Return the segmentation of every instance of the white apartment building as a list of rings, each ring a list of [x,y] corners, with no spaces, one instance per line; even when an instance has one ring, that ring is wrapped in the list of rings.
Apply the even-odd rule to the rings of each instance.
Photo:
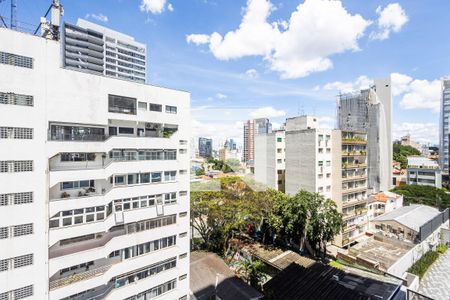
[[[285,162],[286,149],[285,138],[285,131],[284,130],[278,130],[272,131],[272,133],[256,135],[255,140],[254,168],[255,180],[271,188],[284,192],[285,190],[285,169],[286,171]]]
[[[147,50],[146,45],[135,41],[133,37],[124,34],[82,19],[78,19],[76,25],[64,24],[62,41],[64,52],[63,60],[64,67],[95,74],[102,74],[108,76],[145,83],[147,71]]]
[[[407,184],[412,185],[421,185],[432,186],[438,188],[442,188],[442,179],[441,170],[437,161],[424,157],[415,156],[407,157]]]
[[[293,195],[302,189],[311,192],[319,193],[328,198],[332,198],[332,176],[333,151],[332,138],[339,132],[331,129],[318,128],[318,122],[316,117],[310,116],[299,116],[301,117],[289,118],[286,121],[286,136],[285,145],[286,149],[285,176],[285,189],[287,194]]]
[[[0,80],[0,299],[128,299],[186,299],[189,291],[189,140],[190,95],[186,92],[81,72],[61,67],[62,54],[60,42],[0,27]]]

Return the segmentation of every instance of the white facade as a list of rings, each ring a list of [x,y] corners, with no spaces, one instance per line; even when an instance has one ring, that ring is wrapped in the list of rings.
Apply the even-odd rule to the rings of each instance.
[[[377,194],[373,194],[369,196],[368,213],[369,222],[374,219],[374,218],[383,214],[388,213],[396,209],[403,207],[403,195],[399,194],[396,194],[392,192],[381,192]]]
[[[146,45],[135,41],[133,37],[124,34],[79,18],[76,25],[64,24],[63,36],[64,50],[64,65],[68,68],[129,80],[145,83],[147,71],[147,50]]]
[[[407,166],[407,184],[412,185],[419,185],[432,186],[438,188],[442,188],[442,179],[441,170],[437,162],[437,161],[429,159],[425,157],[412,157],[407,158],[408,165]]]
[[[160,299],[178,299],[187,295],[189,290],[189,124],[190,95],[186,92],[84,73],[61,68],[61,43],[6,29],[0,27],[0,73],[9,75],[0,77],[0,299],[15,299],[25,296],[31,299],[61,299],[78,294],[77,299],[149,299],[149,295],[162,294]]]
[[[302,116],[300,117],[287,119],[286,124],[286,156],[285,189],[287,194],[293,195],[303,189],[309,192],[316,192],[321,194],[327,198],[332,198],[332,138],[333,130],[330,129],[316,128],[316,118],[308,116]]]
[[[255,180],[271,188],[285,192],[285,156],[286,152],[285,137],[285,130],[278,130],[268,134],[255,135],[255,147],[254,168]]]

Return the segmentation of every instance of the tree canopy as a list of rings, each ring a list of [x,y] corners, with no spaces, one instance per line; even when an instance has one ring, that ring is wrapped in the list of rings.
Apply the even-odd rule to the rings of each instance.
[[[401,164],[401,168],[404,169],[407,167],[407,156],[421,155],[421,152],[415,148],[411,146],[406,146],[399,144],[393,144],[393,159]]]
[[[402,185],[404,186],[396,187],[390,191],[403,195],[405,204],[422,204],[432,206],[441,209],[445,209],[450,207],[450,195],[445,192],[444,190],[436,188],[432,186],[412,185]]]
[[[242,235],[251,235],[259,231],[263,243],[269,242],[269,238],[276,236],[281,240],[297,245],[302,249],[306,243],[313,255],[326,251],[325,244],[341,231],[343,225],[342,216],[337,210],[335,203],[331,199],[326,199],[319,194],[302,191],[291,197],[281,192],[271,189],[260,191],[255,191],[239,176],[220,178],[220,191],[191,191],[191,224],[202,239],[202,248],[225,255],[231,251],[235,252],[239,249],[231,249],[231,240]]]

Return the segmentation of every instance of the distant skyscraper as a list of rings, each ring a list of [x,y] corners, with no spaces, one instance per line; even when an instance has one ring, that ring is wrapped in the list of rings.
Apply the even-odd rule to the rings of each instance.
[[[450,130],[449,132],[450,114],[450,78],[442,79],[442,92],[440,114],[440,134],[439,157],[439,162],[443,173],[448,174],[449,170],[449,138]]]
[[[202,157],[212,157],[212,139],[201,137],[199,139],[199,147],[198,145],[199,151],[199,156]]]
[[[65,67],[68,68],[95,74],[108,76],[145,83],[147,70],[146,55],[147,52],[146,45],[135,41],[133,37],[114,31],[110,29],[79,18],[76,26],[66,23],[64,24],[63,35],[63,62]]]
[[[272,125],[269,120],[270,119],[264,118],[258,118],[260,119],[249,120],[244,124],[243,137],[243,162],[254,161],[254,143],[255,135],[260,134],[266,134],[272,132]]]
[[[367,133],[368,161],[368,187],[371,192],[385,191],[389,190],[392,185],[392,144],[391,121],[392,115],[391,86],[390,77],[375,80],[375,85],[371,88],[352,93],[340,95],[338,102],[338,123],[339,129],[349,131],[357,131]]]
[[[230,150],[237,150],[237,146],[235,141],[233,140],[235,139],[230,138],[229,141],[229,146]]]

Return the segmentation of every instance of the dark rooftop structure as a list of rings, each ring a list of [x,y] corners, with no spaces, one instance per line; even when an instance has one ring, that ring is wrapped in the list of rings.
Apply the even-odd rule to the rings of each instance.
[[[215,295],[222,300],[253,300],[262,299],[263,295],[255,289],[244,282],[235,276],[233,271],[229,269],[229,268],[222,259],[213,253],[198,251],[193,251],[190,256],[190,288],[195,298],[192,299],[205,300],[216,299]]]
[[[295,263],[292,263],[264,285],[264,290],[267,299],[285,300],[306,299],[331,299],[335,300],[372,299],[404,299],[404,295],[401,295],[400,288],[403,281],[396,279],[382,280],[378,280],[367,274],[361,275],[344,271],[330,266],[319,263],[314,264],[307,268]],[[374,277],[379,275],[372,274]]]

